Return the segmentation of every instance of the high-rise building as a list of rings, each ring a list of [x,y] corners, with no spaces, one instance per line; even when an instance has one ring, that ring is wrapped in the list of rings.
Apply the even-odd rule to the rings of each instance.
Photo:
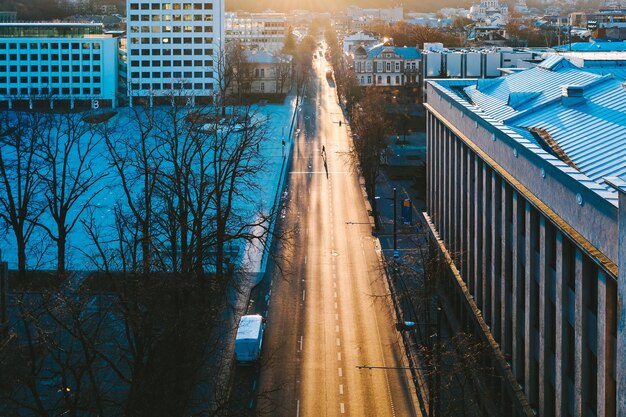
[[[226,13],[225,24],[225,31],[226,41],[235,41],[250,49],[264,50],[274,52],[278,52],[283,48],[286,35],[286,16],[282,13],[268,12],[258,13],[236,12]]]
[[[73,108],[77,105],[84,107],[116,106],[118,89],[118,39],[103,33],[102,24],[62,23],[1,23],[0,28],[0,104],[5,108],[27,108],[64,106]]]
[[[224,44],[224,2],[220,0],[128,0],[127,5],[127,30],[128,34],[127,53],[127,88],[130,104],[139,97],[147,98],[152,105],[155,99],[160,100],[182,99],[188,102],[209,102],[219,90],[219,61]]]
[[[626,165],[626,94],[620,68],[578,68],[561,56],[552,56],[536,67],[501,78],[477,80],[428,80],[427,117],[428,214],[441,249],[450,253],[451,279],[444,282],[451,288],[447,312],[455,311],[461,325],[484,335],[497,359],[497,377],[492,381],[503,398],[490,404],[500,416],[626,416]]]

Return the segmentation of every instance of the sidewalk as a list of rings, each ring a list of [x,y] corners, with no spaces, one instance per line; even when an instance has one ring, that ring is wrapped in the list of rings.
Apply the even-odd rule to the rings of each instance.
[[[420,316],[414,303],[405,294],[419,289],[420,285],[416,280],[407,279],[405,275],[421,273],[420,248],[425,247],[427,240],[425,235],[426,226],[421,214],[425,209],[424,187],[419,187],[414,180],[390,180],[388,170],[383,167],[377,183],[377,213],[378,227],[376,231],[387,267],[387,274],[397,316],[400,321],[407,321],[418,322]],[[426,377],[420,370],[422,366],[418,350],[417,335],[415,331],[403,331],[402,335],[419,401],[420,408],[423,416],[428,416],[429,404],[428,385]],[[402,211],[402,204],[405,199],[409,199],[412,204],[412,218],[410,224],[403,224]],[[393,191],[396,187],[396,236],[398,259],[394,259],[394,222]],[[420,334],[419,338],[422,339],[428,335],[422,333],[432,330],[428,328],[415,328]]]

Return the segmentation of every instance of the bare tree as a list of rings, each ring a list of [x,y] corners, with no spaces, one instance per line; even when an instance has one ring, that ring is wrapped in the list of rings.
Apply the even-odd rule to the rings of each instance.
[[[282,94],[284,93],[286,88],[288,90],[291,84],[291,80],[293,72],[292,67],[292,57],[288,55],[282,54],[276,55],[277,61],[276,70],[275,74],[276,78],[276,89],[277,93]]]
[[[376,181],[379,175],[381,151],[386,147],[386,138],[389,131],[389,127],[384,117],[384,113],[380,110],[384,108],[384,101],[381,95],[375,89],[371,88],[366,91],[364,98],[354,111],[351,124],[354,137],[354,152],[359,165],[360,171],[364,178],[366,191],[371,201],[374,212],[376,212]]]
[[[102,178],[106,176],[106,172],[98,170],[94,165],[97,149],[102,139],[85,123],[81,120],[80,115],[69,114],[59,116],[51,115],[51,128],[43,137],[37,153],[42,162],[45,171],[38,174],[44,191],[46,211],[52,219],[54,227],[41,221],[36,222],[49,236],[57,244],[57,271],[60,277],[65,274],[66,262],[67,236],[72,231],[86,209],[90,206],[92,201],[103,189],[96,187]]]
[[[130,214],[118,206],[115,211],[118,229],[121,235],[137,233],[141,251],[137,254],[135,240],[120,244],[119,252],[122,261],[126,259],[125,253],[131,254],[130,266],[125,260],[120,266],[124,270],[149,272],[152,267],[153,242],[154,238],[152,230],[153,224],[153,200],[157,179],[157,175],[161,162],[158,156],[160,145],[154,136],[155,122],[154,109],[141,106],[133,106],[130,115],[129,126],[117,126],[106,123],[99,129],[108,150],[110,164],[119,178],[125,199],[125,203]],[[130,132],[137,132],[136,136]]]
[[[253,241],[263,244],[268,235],[270,220],[274,213],[263,213],[260,207],[256,218],[251,221],[245,217],[251,213],[241,213],[234,209],[235,202],[239,200],[259,204],[254,197],[258,187],[256,176],[263,168],[264,163],[259,157],[258,149],[263,145],[266,139],[266,119],[258,117],[249,107],[244,107],[222,131],[210,137],[210,146],[212,153],[211,169],[212,189],[211,207],[214,217],[214,229],[210,236],[210,243],[215,249],[215,264],[217,278],[224,277],[225,246],[230,242],[239,241]]]
[[[236,69],[238,65],[241,66],[246,62],[245,54],[245,50],[239,42],[229,42],[225,44],[224,48],[218,51],[214,69],[219,91],[219,95],[218,99],[222,117],[226,115],[226,109],[229,103],[229,93],[233,83],[236,79]]]
[[[47,130],[47,119],[38,113],[14,114],[4,113],[0,122],[0,208],[0,217],[11,229],[15,237],[19,275],[23,278],[26,271],[26,249],[31,236],[35,228],[35,224],[42,211],[42,206],[37,198],[41,183],[42,173],[45,178],[46,174],[37,156],[37,152],[43,132]]]

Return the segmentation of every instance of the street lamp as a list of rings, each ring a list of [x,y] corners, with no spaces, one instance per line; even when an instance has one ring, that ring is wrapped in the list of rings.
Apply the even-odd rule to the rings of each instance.
[[[397,202],[396,189],[394,186],[393,191],[393,198],[384,198],[393,201],[393,258],[397,260],[400,258],[399,252],[397,246]],[[378,200],[382,198],[375,195],[374,200]],[[376,213],[373,214],[376,216]]]
[[[394,208],[393,229],[393,255],[394,259],[399,259],[400,257],[399,252],[397,248],[397,198],[396,196],[397,194],[395,186],[393,189],[393,204]]]

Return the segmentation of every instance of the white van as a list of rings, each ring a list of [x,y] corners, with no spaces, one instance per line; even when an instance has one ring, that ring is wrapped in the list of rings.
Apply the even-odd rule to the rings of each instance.
[[[260,315],[246,315],[241,317],[235,341],[235,359],[238,365],[250,365],[254,363],[259,359],[261,350],[265,323],[264,318]]]

